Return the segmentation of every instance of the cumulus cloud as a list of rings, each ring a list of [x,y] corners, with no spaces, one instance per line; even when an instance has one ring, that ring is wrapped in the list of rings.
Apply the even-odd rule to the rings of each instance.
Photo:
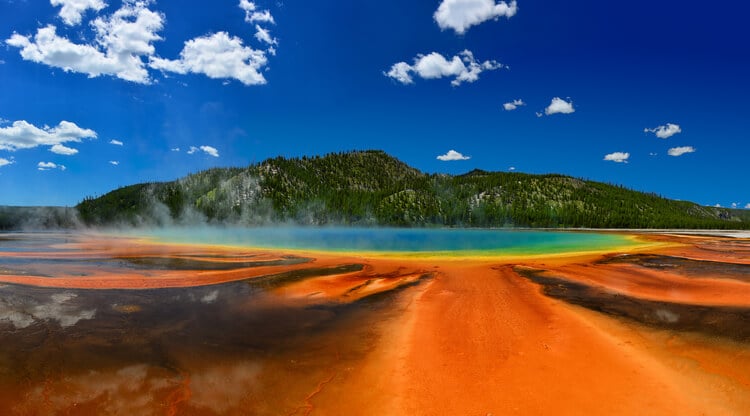
[[[190,146],[186,153],[190,155],[197,153],[199,150],[206,154],[215,157],[219,157],[219,153],[217,149],[211,146],[204,145],[199,147],[194,146]],[[179,151],[179,147],[171,150],[175,151]]]
[[[149,66],[154,69],[182,74],[192,73],[203,74],[214,79],[236,79],[246,85],[256,85],[265,84],[266,80],[259,70],[267,64],[267,58],[264,51],[255,50],[250,47],[244,46],[242,39],[232,36],[225,32],[219,32],[186,41],[178,59],[173,60],[151,57]]]
[[[108,163],[114,166],[118,166],[119,165],[119,161],[109,161]]]
[[[750,203],[747,203],[744,208],[746,209],[750,209]]]
[[[659,138],[666,139],[674,135],[682,132],[682,131],[679,125],[671,123],[667,123],[666,125],[662,125],[655,128],[645,128],[643,132],[649,133],[653,133]]]
[[[449,59],[436,52],[425,55],[420,54],[415,57],[411,65],[405,62],[399,62],[393,65],[388,72],[383,74],[403,84],[413,84],[413,74],[425,79],[437,79],[447,77],[453,78],[451,84],[456,87],[464,82],[475,82],[483,71],[502,69],[504,65],[493,60],[478,62],[474,57],[472,51],[465,50]]]
[[[63,165],[59,165],[52,162],[39,162],[37,166],[39,171],[44,171],[51,170],[55,169],[66,170],[66,167]]]
[[[739,204],[740,203],[733,202],[731,205],[732,208],[734,209],[738,208]]]
[[[508,102],[503,104],[503,108],[507,111],[512,111],[516,109],[520,106],[523,106],[527,104],[520,99],[516,99],[511,102]]]
[[[545,115],[560,114],[569,114],[575,112],[572,101],[566,101],[558,97],[554,97],[551,101],[550,105],[545,108]]]
[[[32,37],[15,33],[5,42],[11,46],[20,48],[21,57],[26,60],[62,69],[67,72],[83,73],[91,77],[97,77],[101,75],[108,75],[136,83],[147,84],[152,83],[143,58],[155,54],[154,42],[162,39],[157,33],[163,28],[164,18],[162,14],[148,9],[146,1],[128,1],[110,16],[97,18],[90,24],[96,35],[96,42],[89,44],[78,44],[56,34],[56,26],[50,25],[37,29],[37,33]]]
[[[514,0],[509,4],[503,1],[496,3],[495,0],[443,0],[435,12],[433,16],[439,27],[444,30],[449,28],[454,30],[457,34],[463,34],[470,27],[484,22],[488,20],[504,17],[510,18],[517,13],[517,2]]]
[[[215,157],[219,157],[219,153],[217,149],[213,147],[203,145],[205,146],[200,146],[200,150],[209,155]]]
[[[54,144],[49,150],[54,153],[62,155],[68,155],[66,156],[74,155],[78,153],[78,150],[73,148],[67,147],[61,144]]]
[[[113,139],[109,141],[109,145],[110,144],[118,146],[123,146],[124,143],[121,141],[114,139]]]
[[[62,6],[59,15],[65,24],[70,26],[77,25],[81,23],[83,13],[87,10],[91,9],[97,12],[107,6],[102,0],[50,0],[51,6]]]
[[[239,5],[240,9],[245,10],[245,21],[249,23],[255,23],[259,22],[268,23],[275,23],[274,19],[269,10],[258,10],[258,9],[255,3],[248,0],[240,0]]]
[[[628,160],[630,156],[630,154],[626,152],[614,152],[604,156],[604,160],[607,161],[612,161],[618,163],[627,163]]]
[[[437,156],[437,159],[443,161],[452,161],[467,160],[471,158],[469,156],[465,156],[459,152],[458,152],[454,150],[449,150],[446,154]]]
[[[668,155],[671,156],[677,157],[687,153],[692,153],[696,151],[695,147],[689,146],[680,146],[682,147],[678,147],[670,148],[668,151]]]
[[[93,139],[97,138],[97,133],[93,130],[81,128],[74,123],[67,121],[62,121],[55,127],[44,126],[40,128],[23,120],[14,121],[9,127],[0,127],[0,150],[4,150],[15,151],[21,149],[30,149],[39,146],[50,146],[52,151],[56,153],[65,152],[65,149],[76,150],[68,148],[63,149],[64,146],[54,146],[69,142],[81,142],[82,139]]]
[[[15,163],[15,162],[12,157],[11,159],[0,158],[0,167],[6,166]]]

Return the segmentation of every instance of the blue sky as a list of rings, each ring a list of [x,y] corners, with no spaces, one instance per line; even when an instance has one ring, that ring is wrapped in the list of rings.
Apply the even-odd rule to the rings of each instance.
[[[0,0],[0,205],[74,205],[87,195],[100,195],[117,187],[144,181],[170,180],[213,166],[242,166],[276,156],[312,155],[352,149],[381,149],[426,172],[462,173],[472,169],[567,174],[709,205],[750,207],[747,160],[750,153],[750,41],[745,22],[750,6],[744,2],[691,4],[673,0],[614,2],[583,0],[578,2],[465,0],[393,1],[240,1]]]

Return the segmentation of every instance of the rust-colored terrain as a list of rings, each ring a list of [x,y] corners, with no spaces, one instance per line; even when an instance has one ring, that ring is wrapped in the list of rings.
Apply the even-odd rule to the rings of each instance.
[[[645,242],[663,244],[581,255],[504,258],[396,258],[168,244],[104,236],[34,237],[50,243],[0,254],[0,344],[0,414],[93,414],[482,415],[528,414],[689,415],[750,415],[750,239],[660,234],[638,236]]]

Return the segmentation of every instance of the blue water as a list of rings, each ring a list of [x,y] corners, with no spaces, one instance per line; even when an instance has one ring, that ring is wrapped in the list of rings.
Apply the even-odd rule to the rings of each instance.
[[[389,252],[412,253],[447,252],[486,252],[516,254],[536,254],[608,249],[633,244],[625,235],[582,232],[470,229],[411,229],[389,228],[322,228],[262,227],[258,228],[183,228],[156,230],[147,234],[159,240],[170,242],[227,245],[262,248],[301,249],[346,252]]]

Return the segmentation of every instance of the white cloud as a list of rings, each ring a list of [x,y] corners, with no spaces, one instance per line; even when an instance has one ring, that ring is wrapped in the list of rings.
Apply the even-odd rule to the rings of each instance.
[[[65,24],[71,26],[80,24],[83,14],[86,10],[91,9],[97,12],[107,6],[102,0],[50,0],[51,6],[62,6],[59,15]]]
[[[510,171],[515,171],[516,169],[516,168],[512,166],[507,169]]]
[[[39,162],[37,166],[39,171],[43,171],[55,169],[66,170],[66,167],[63,165],[59,165],[52,162]]]
[[[512,111],[516,109],[520,106],[523,106],[527,104],[520,99],[516,99],[511,102],[508,102],[503,104],[503,108],[507,111]]]
[[[191,155],[197,152],[198,150],[198,148],[194,146],[190,146],[189,150],[186,153],[190,155]]]
[[[545,109],[545,115],[560,114],[569,114],[575,112],[572,101],[566,101],[558,97],[554,97],[551,101],[550,105]]]
[[[74,123],[66,121],[62,121],[55,127],[44,126],[40,128],[33,125],[23,120],[12,122],[12,125],[7,127],[0,127],[0,150],[4,150],[15,151],[21,149],[30,149],[39,146],[53,146],[68,142],[81,142],[83,138],[94,139],[97,137],[97,133],[93,130],[81,128]]]
[[[149,66],[155,69],[182,74],[190,73],[203,74],[213,79],[235,78],[246,85],[257,85],[266,83],[264,76],[258,71],[268,63],[265,52],[246,47],[241,39],[230,35],[225,32],[219,32],[186,41],[178,59],[173,60],[151,57]]]
[[[173,148],[169,149],[173,152],[180,152],[181,149],[178,147]]]
[[[91,77],[97,77],[101,75],[111,75],[127,81],[145,84],[152,83],[142,57],[154,55],[155,50],[152,43],[162,39],[156,33],[163,28],[164,16],[160,13],[149,10],[145,1],[126,1],[121,8],[108,17],[95,19],[91,24],[96,36],[96,42],[92,44],[77,44],[64,37],[58,36],[54,25],[48,25],[38,29],[33,38],[15,33],[5,42],[9,45],[21,49],[20,53],[23,59],[72,72],[83,73]]]
[[[604,160],[607,161],[612,161],[618,163],[627,163],[628,160],[630,156],[630,154],[626,152],[614,152],[604,156]]]
[[[657,156],[657,153],[653,152],[651,152],[650,151],[649,156],[653,157]]]
[[[718,203],[714,205],[714,207],[719,208],[723,207]]]
[[[424,79],[436,79],[446,77],[454,78],[451,82],[452,86],[457,86],[464,82],[475,82],[483,71],[501,69],[503,65],[493,60],[481,62],[476,61],[471,51],[465,50],[449,59],[436,52],[425,55],[419,54],[414,60],[414,64],[410,65],[405,62],[399,62],[393,65],[385,75],[403,84],[409,84],[413,83],[412,75],[416,75]]]
[[[647,132],[653,133],[659,138],[666,139],[674,135],[682,132],[682,131],[679,125],[671,123],[667,123],[666,125],[662,125],[651,129],[645,127],[644,132],[649,133]]]
[[[735,202],[734,201],[731,205],[732,208],[734,209],[738,208],[739,204]]]
[[[750,203],[747,203],[744,208],[746,209],[750,209]]]
[[[205,146],[200,146],[200,150],[209,155],[215,157],[219,157],[219,153],[217,149],[213,147],[203,145]]]
[[[114,166],[118,166],[119,165],[119,161],[109,161],[108,163]]]
[[[454,150],[449,150],[446,154],[437,156],[437,159],[443,161],[450,161],[467,160],[471,158],[469,156],[465,156],[462,154]]]
[[[49,150],[54,153],[62,155],[68,155],[66,156],[74,155],[78,153],[78,150],[73,148],[67,147],[61,144],[54,144]]]
[[[124,144],[123,142],[115,139],[113,139],[109,141],[109,145],[110,144],[118,146],[123,146]]]
[[[15,162],[12,157],[11,159],[0,158],[0,167],[6,166],[9,165],[14,164]]]
[[[509,4],[503,1],[496,3],[495,0],[443,0],[435,12],[433,16],[439,27],[444,30],[449,28],[454,30],[457,34],[463,34],[470,27],[492,19],[497,19],[502,16],[509,18],[513,16],[517,13],[517,2],[514,0]]]
[[[670,148],[668,151],[668,155],[676,157],[680,156],[687,153],[692,153],[696,151],[695,147],[689,146],[680,146],[682,147],[678,147]]]
[[[269,10],[258,10],[254,2],[246,0],[240,0],[239,6],[245,13],[245,21],[249,23],[263,22],[264,23],[275,23],[274,19]]]
[[[266,43],[270,45],[278,45],[278,40],[270,35],[269,30],[263,28],[258,25],[255,26],[256,30],[255,37],[258,41]]]

